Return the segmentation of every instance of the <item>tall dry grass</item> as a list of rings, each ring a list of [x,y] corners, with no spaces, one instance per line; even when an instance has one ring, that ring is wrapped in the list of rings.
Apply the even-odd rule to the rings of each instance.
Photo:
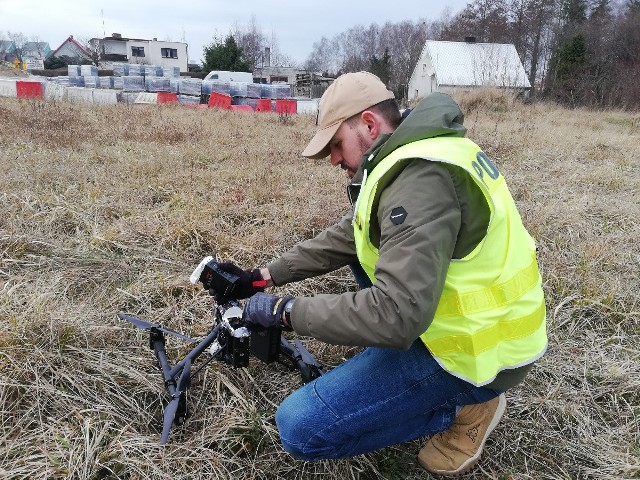
[[[168,447],[158,447],[164,391],[144,334],[116,320],[115,313],[122,309],[195,336],[205,333],[212,321],[208,296],[187,283],[188,274],[204,255],[213,254],[249,267],[265,263],[294,244],[322,230],[346,211],[345,178],[327,162],[302,160],[299,153],[315,127],[311,117],[283,118],[273,114],[249,115],[223,111],[136,106],[88,107],[2,98],[0,108],[0,477],[10,479],[337,478],[370,479],[430,478],[415,462],[419,440],[346,461],[297,462],[282,451],[272,417],[279,402],[301,384],[298,375],[253,361],[248,369],[235,370],[213,363],[192,388],[188,401],[193,414],[184,428],[173,431]],[[526,225],[537,240],[549,315],[549,351],[522,386],[507,393],[508,413],[491,438],[481,466],[465,478],[640,478],[640,282],[637,275],[640,264],[640,116],[617,112],[570,111],[548,105],[460,99],[466,110],[469,136],[483,146],[507,178]],[[277,290],[298,295],[344,291],[356,287],[344,270]],[[332,367],[357,351],[305,339],[305,344],[324,363]],[[169,340],[169,354],[175,357],[184,352],[183,344]]]

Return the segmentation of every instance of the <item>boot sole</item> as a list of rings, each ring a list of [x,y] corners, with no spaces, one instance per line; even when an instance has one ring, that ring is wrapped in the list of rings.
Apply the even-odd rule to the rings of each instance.
[[[418,458],[419,463],[423,468],[431,473],[446,477],[452,477],[464,474],[471,470],[478,462],[484,449],[485,443],[489,436],[498,424],[503,416],[506,409],[506,399],[504,394],[499,395],[499,402],[497,406],[496,411],[489,425],[476,454],[468,459],[456,470],[437,470],[429,468],[425,465],[419,457]]]

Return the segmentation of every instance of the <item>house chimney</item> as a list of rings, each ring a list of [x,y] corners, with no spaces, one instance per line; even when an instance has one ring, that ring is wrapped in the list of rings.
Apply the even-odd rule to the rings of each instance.
[[[466,36],[465,38],[465,42],[468,43],[476,43],[476,37],[474,36]]]
[[[265,47],[264,60],[264,66],[266,67],[270,67],[270,49],[269,47]]]
[[[112,33],[112,38],[114,38],[121,39],[122,37],[123,36],[119,33]]]

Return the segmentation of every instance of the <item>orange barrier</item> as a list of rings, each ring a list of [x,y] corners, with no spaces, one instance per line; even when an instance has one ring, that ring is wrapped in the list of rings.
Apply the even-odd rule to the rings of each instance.
[[[219,92],[212,92],[209,97],[208,106],[217,108],[228,109],[232,106],[231,103],[231,96],[218,93]]]
[[[254,111],[252,107],[249,105],[230,105],[230,109],[234,111],[241,111],[248,112],[252,112]]]
[[[170,103],[177,103],[178,101],[177,96],[175,93],[165,92],[158,92],[157,95],[157,103],[159,104]]]
[[[272,104],[270,99],[258,99],[256,108],[255,112],[271,112],[272,110]]]
[[[296,100],[291,100],[277,99],[276,102],[275,109],[276,113],[287,114],[297,114],[297,104]]]
[[[16,81],[16,93],[18,98],[44,98],[42,85],[40,82]]]

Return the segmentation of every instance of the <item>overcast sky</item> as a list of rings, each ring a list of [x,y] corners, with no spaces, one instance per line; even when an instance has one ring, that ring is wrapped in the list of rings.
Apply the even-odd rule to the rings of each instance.
[[[283,0],[212,1],[200,0],[0,0],[0,38],[9,31],[22,33],[28,37],[37,36],[54,50],[70,35],[81,39],[108,36],[117,31],[122,37],[179,41],[186,41],[189,45],[189,55],[191,63],[200,63],[204,46],[210,43],[214,35],[225,36],[236,24],[247,27],[253,15],[260,30],[268,37],[275,33],[281,52],[302,63],[312,51],[313,44],[324,36],[330,38],[356,25],[383,24],[387,21],[396,22],[421,18],[437,20],[447,7],[455,14],[467,5],[467,0],[393,0],[389,2],[375,1],[321,0],[317,1]]]

